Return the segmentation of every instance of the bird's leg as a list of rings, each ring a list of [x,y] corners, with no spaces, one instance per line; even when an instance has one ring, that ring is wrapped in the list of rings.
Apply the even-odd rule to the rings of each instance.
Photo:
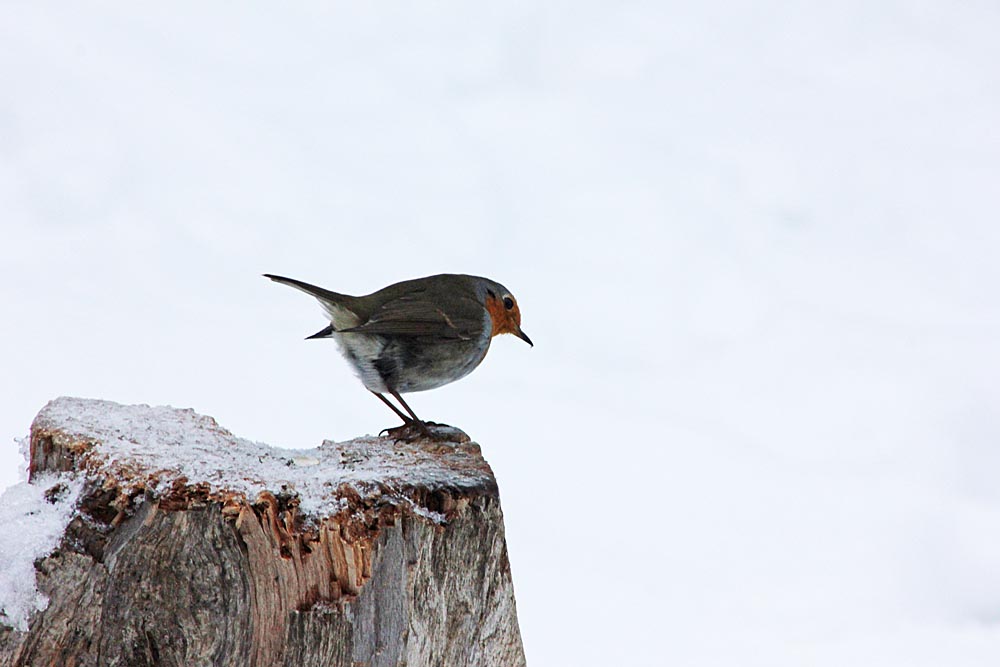
[[[417,425],[422,425],[423,427],[432,426],[447,426],[447,425],[424,421],[419,419],[398,393],[394,391],[390,391],[389,393],[394,396],[409,414]],[[429,431],[424,428],[424,432],[429,435]]]
[[[402,398],[399,393],[394,390],[388,392],[400,403],[413,420],[407,422],[406,428],[414,430],[422,436],[431,436],[431,433],[426,422],[417,417],[415,413]]]
[[[410,424],[412,420],[380,393],[369,390],[374,395],[384,403],[398,416],[403,420],[404,424]],[[407,408],[408,412],[409,408]]]
[[[399,427],[384,430],[383,432],[396,439],[406,441],[411,441],[420,437],[433,437],[426,423],[419,419],[414,412],[396,391],[390,389],[389,392],[403,407],[409,415],[409,416],[403,414],[384,397],[379,394],[376,394],[400,416],[404,421],[404,425]]]
[[[395,439],[408,442],[421,438],[428,438],[433,439],[441,437],[430,430],[429,426],[437,424],[420,420],[415,413],[398,393],[392,389],[387,392],[394,397],[403,407],[409,415],[405,414],[384,396],[377,392],[371,391],[396,414],[405,422],[402,426],[384,429],[381,433],[385,434]]]
[[[402,400],[396,392],[391,392],[400,402],[404,406],[411,416],[406,415],[384,396],[382,394],[369,390],[384,403],[398,416],[403,420],[404,424],[398,427],[384,429],[380,434],[386,434],[395,439],[409,441],[414,439],[419,436],[429,436],[430,433],[425,424],[421,421],[416,416],[406,403]]]
[[[419,423],[423,423],[415,414],[413,410],[406,403],[399,394],[399,393],[394,390],[390,390],[389,392],[404,408],[409,414],[413,421]]]

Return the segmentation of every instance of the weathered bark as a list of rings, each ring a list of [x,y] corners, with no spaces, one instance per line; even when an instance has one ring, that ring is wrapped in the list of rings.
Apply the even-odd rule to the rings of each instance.
[[[36,563],[38,588],[50,598],[47,609],[32,616],[27,632],[0,629],[0,656],[14,665],[132,666],[137,665],[316,666],[524,665],[495,479],[476,445],[466,441],[401,443],[374,437],[310,450],[308,464],[330,473],[332,486],[318,485],[322,474],[269,480],[257,470],[242,470],[244,480],[228,484],[215,469],[198,480],[195,465],[164,466],[163,452],[149,453],[146,446],[163,447],[164,432],[181,441],[176,422],[159,430],[156,420],[175,419],[235,457],[252,445],[256,459],[281,456],[281,451],[235,439],[209,419],[185,412],[62,398],[46,406],[31,428],[31,472],[74,471],[87,477],[85,490],[58,550]],[[301,509],[307,504],[337,510],[312,516]],[[169,457],[191,454],[182,444]],[[362,476],[355,469],[370,462]],[[407,465],[391,467],[401,457]]]

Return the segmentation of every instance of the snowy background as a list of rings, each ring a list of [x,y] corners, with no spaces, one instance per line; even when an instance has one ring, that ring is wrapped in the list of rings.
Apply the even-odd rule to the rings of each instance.
[[[0,488],[19,481],[17,444],[46,400],[63,395],[196,408],[243,437],[296,448],[376,432],[395,418],[362,388],[329,341],[302,341],[325,323],[312,299],[259,277],[273,271],[353,294],[444,270],[485,275],[504,283],[519,299],[534,350],[512,337],[498,338],[482,367],[460,383],[408,398],[419,415],[461,426],[482,444],[500,482],[523,637],[530,665],[995,666],[1000,658],[1000,91],[1000,9],[994,2],[674,2],[338,3],[274,7],[192,2],[137,8],[107,1],[84,7],[14,0],[0,8],[0,300],[3,308],[0,398]]]

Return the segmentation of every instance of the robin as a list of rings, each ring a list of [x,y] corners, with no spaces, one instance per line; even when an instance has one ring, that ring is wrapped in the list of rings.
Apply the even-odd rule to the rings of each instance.
[[[419,419],[399,394],[433,389],[465,377],[483,361],[494,335],[511,333],[533,346],[532,342],[520,327],[521,317],[517,301],[504,286],[486,278],[466,275],[444,274],[395,283],[366,296],[351,296],[330,291],[295,279],[264,273],[273,281],[298,289],[318,299],[331,324],[306,339],[332,338],[338,343],[341,353],[354,368],[366,388],[390,408],[405,424],[401,427],[386,430],[393,436],[430,435],[426,423]],[[406,410],[405,414],[385,397],[387,392]]]

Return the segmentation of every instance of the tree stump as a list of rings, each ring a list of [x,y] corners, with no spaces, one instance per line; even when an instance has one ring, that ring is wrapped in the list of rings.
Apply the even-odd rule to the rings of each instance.
[[[104,401],[63,398],[50,402],[36,417],[30,435],[30,484],[46,484],[45,499],[73,503],[56,549],[35,561],[36,586],[48,605],[32,611],[20,628],[0,627],[0,664],[112,667],[117,665],[212,666],[524,666],[497,485],[477,445],[455,428],[444,434],[448,440],[397,442],[387,438],[366,437],[307,450],[285,450],[237,438],[206,416],[166,407],[124,406]]]

